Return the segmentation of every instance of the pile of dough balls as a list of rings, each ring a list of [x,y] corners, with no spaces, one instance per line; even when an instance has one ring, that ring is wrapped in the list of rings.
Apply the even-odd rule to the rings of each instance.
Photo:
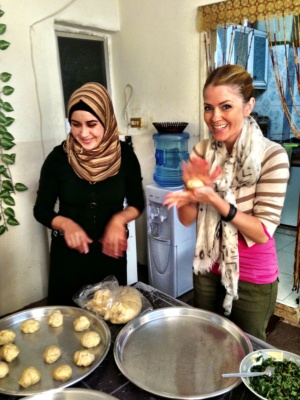
[[[85,332],[81,335],[80,344],[86,349],[78,349],[73,355],[73,361],[76,366],[86,367],[92,364],[95,359],[95,355],[88,350],[99,345],[101,338],[98,332],[89,329],[91,324],[89,319],[83,315],[76,318],[73,322],[73,327],[75,332]],[[20,352],[19,348],[13,343],[15,339],[16,335],[14,331],[10,329],[5,329],[0,331],[0,380],[9,374],[9,363],[16,359]],[[22,388],[27,388],[39,382],[42,379],[40,371],[33,366],[28,366],[22,372],[18,382]],[[54,368],[52,372],[52,378],[57,381],[65,382],[71,379],[73,371],[71,366],[66,364],[61,364]],[[49,345],[44,350],[42,356],[46,364],[53,364],[60,359],[62,352],[58,346],[54,345]],[[20,330],[26,334],[32,334],[36,332],[40,329],[40,322],[34,319],[26,319],[20,326]],[[47,317],[47,322],[50,327],[57,328],[63,326],[64,318],[60,310],[55,310]]]
[[[101,316],[107,321],[107,320],[114,324],[125,324],[140,314],[142,307],[142,299],[139,291],[131,286],[120,286],[118,295],[117,296],[106,288],[95,291],[93,299],[87,302],[87,309],[92,311]]]

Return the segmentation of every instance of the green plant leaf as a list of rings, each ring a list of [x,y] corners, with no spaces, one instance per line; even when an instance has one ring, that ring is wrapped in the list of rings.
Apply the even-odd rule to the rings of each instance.
[[[0,78],[2,82],[8,82],[10,79],[12,75],[12,74],[5,72],[4,72],[0,74]]]
[[[15,211],[11,208],[9,207],[4,210],[4,214],[9,217],[14,217],[15,215]]]
[[[14,189],[12,184],[11,181],[7,180],[4,180],[2,183],[2,188],[9,191],[13,191]]]
[[[0,40],[0,50],[5,50],[9,47],[10,43],[4,40]]]
[[[10,195],[10,191],[6,190],[2,190],[0,193],[0,198],[4,199],[5,198],[9,197]]]
[[[9,196],[5,197],[4,196],[3,200],[6,205],[13,206],[15,205],[15,201],[13,197]]]
[[[14,153],[12,154],[4,154],[1,158],[2,162],[7,165],[12,164],[14,164],[16,156],[16,154]]]
[[[6,120],[6,119],[5,115],[1,112],[0,113],[0,124],[5,124]]]
[[[11,179],[8,173],[7,174],[7,169],[8,168],[4,167],[4,165],[0,165],[0,174],[1,174],[8,179]]]
[[[6,30],[6,25],[4,24],[0,24],[0,35],[4,34]]]
[[[14,111],[14,110],[10,103],[6,102],[4,102],[2,108],[3,106],[3,109],[7,112],[9,112]]]
[[[0,138],[0,146],[1,146],[6,150],[10,150],[14,145],[15,147],[15,143],[10,140],[4,138]]]
[[[19,224],[19,223],[15,218],[11,217],[7,219],[7,223],[12,226],[20,225]]]
[[[5,123],[4,124],[5,126],[9,126],[13,123],[15,119],[10,117],[7,117]]]
[[[8,140],[12,141],[14,140],[14,136],[8,132],[7,131],[3,133],[3,138]]]
[[[25,191],[29,188],[28,187],[21,183],[16,183],[14,186],[15,190],[20,191]]]
[[[4,86],[2,89],[3,94],[5,95],[9,95],[13,93],[14,92],[14,88],[10,86]]]
[[[1,18],[4,14],[4,11],[2,10],[0,10],[0,16]]]
[[[0,123],[0,133],[4,133],[8,131],[7,130],[5,126],[1,124],[1,121]]]
[[[8,229],[3,225],[1,225],[0,228],[0,235],[1,235]]]

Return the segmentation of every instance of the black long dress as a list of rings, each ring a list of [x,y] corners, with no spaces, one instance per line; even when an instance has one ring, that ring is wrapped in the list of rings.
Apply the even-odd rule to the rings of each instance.
[[[36,202],[34,208],[34,217],[41,223],[51,229],[51,222],[55,216],[61,215],[71,219],[80,225],[94,241],[89,247],[89,253],[81,254],[76,250],[71,249],[66,245],[62,232],[52,230],[51,236],[50,263],[48,293],[48,305],[75,305],[71,297],[83,286],[100,282],[109,275],[114,275],[122,286],[127,283],[126,252],[123,258],[117,259],[107,256],[102,253],[99,239],[102,235],[106,225],[112,216],[123,209],[125,197],[128,206],[132,206],[142,212],[145,204],[140,166],[137,158],[130,145],[121,141],[121,165],[118,174],[105,180],[92,184],[78,177],[69,163],[62,144],[54,148],[44,162],[41,172]],[[55,205],[58,200],[58,212],[55,211]]]

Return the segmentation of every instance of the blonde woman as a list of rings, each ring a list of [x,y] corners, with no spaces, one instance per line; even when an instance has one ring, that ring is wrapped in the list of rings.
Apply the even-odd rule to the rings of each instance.
[[[186,186],[185,190],[167,194],[165,202],[168,207],[177,206],[180,221],[186,226],[197,219],[197,237],[193,267],[195,302],[196,306],[211,311],[224,314],[248,333],[265,340],[267,324],[275,308],[278,285],[278,268],[275,245],[273,235],[279,223],[289,176],[289,161],[285,150],[278,144],[264,137],[259,127],[250,115],[255,104],[253,83],[251,77],[243,67],[236,65],[225,65],[213,71],[206,81],[203,91],[204,101],[204,118],[210,132],[210,138],[197,143],[192,150],[189,161],[183,168],[183,179]],[[189,189],[195,182],[202,187]]]

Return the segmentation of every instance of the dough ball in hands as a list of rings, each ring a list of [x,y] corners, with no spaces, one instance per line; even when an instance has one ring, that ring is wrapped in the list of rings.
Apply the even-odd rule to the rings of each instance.
[[[59,347],[55,345],[50,345],[45,348],[43,355],[44,361],[49,364],[51,364],[58,360],[59,359],[61,355],[61,351]]]
[[[9,367],[7,363],[6,362],[0,361],[0,378],[4,378],[9,372]]]
[[[191,179],[187,181],[186,185],[187,189],[192,190],[203,187],[204,186],[203,182],[199,179]]]
[[[40,325],[39,321],[32,319],[28,319],[21,324],[20,328],[23,333],[34,333],[40,329]]]
[[[13,343],[9,343],[0,348],[0,357],[4,359],[7,362],[11,362],[19,355],[20,351],[18,347],[14,344]]]
[[[52,376],[54,380],[65,382],[69,380],[72,376],[72,368],[68,365],[66,364],[62,364],[55,368],[52,373]]]
[[[85,367],[90,365],[94,360],[96,356],[89,351],[87,350],[79,350],[74,353],[73,360],[76,366],[83,366]]]
[[[12,343],[14,340],[16,335],[15,334],[11,329],[0,330],[0,345],[4,345],[10,343]]]
[[[81,343],[83,347],[90,348],[96,347],[100,343],[101,339],[101,338],[98,332],[94,331],[91,331],[84,333],[81,338]]]
[[[55,328],[63,325],[63,315],[60,310],[54,310],[48,317],[48,325]]]
[[[30,366],[30,367],[25,368],[22,372],[21,376],[18,382],[21,387],[26,388],[35,384],[39,382],[41,378],[41,374],[40,373],[34,366]]]
[[[88,329],[90,327],[90,323],[89,319],[85,316],[81,316],[77,318],[76,318],[73,323],[74,330],[79,332]]]

